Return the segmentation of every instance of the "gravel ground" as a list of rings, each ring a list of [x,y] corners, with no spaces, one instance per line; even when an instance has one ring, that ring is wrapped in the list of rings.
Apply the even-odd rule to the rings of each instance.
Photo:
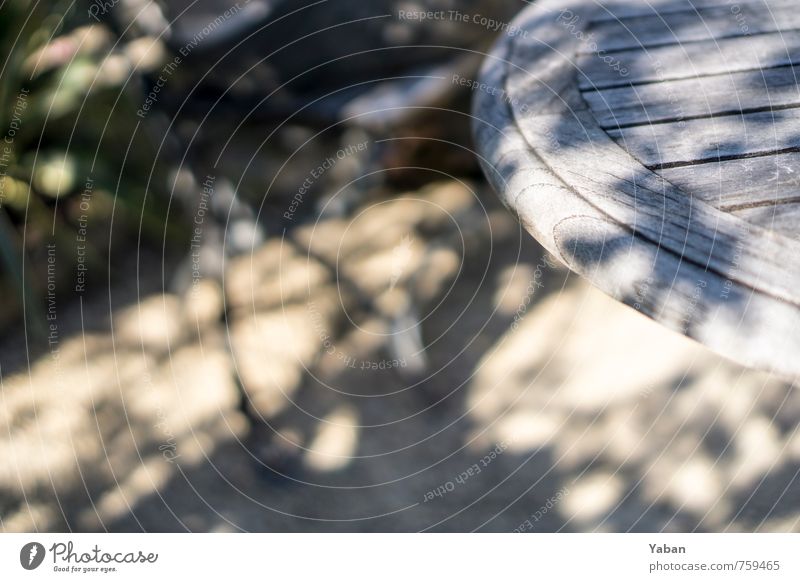
[[[0,414],[0,526],[7,531],[513,531],[794,531],[800,516],[800,440],[795,432],[800,395],[781,379],[740,368],[618,304],[566,272],[524,233],[484,186],[447,182],[366,202],[349,218],[331,217],[275,235],[227,266],[223,287],[203,280],[183,296],[162,293],[160,258],[141,255],[139,286],[130,286],[137,265],[122,266],[109,294],[58,305],[58,351],[15,332],[2,341]]]

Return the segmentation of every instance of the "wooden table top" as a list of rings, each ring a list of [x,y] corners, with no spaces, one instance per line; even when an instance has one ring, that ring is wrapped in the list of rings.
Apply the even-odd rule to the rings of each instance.
[[[521,13],[506,30],[485,62],[480,79],[475,82],[474,129],[483,168],[504,202],[542,245],[601,289],[644,314],[742,364],[793,376],[800,372],[800,14],[796,0],[541,0]]]

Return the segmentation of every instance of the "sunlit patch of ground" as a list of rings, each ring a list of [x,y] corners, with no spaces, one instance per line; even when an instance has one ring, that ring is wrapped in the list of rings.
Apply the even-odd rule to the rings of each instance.
[[[489,192],[446,182],[427,189],[365,204],[350,218],[328,218],[274,237],[230,264],[222,289],[205,282],[186,297],[153,293],[113,311],[113,322],[82,335],[79,327],[61,339],[57,358],[47,352],[25,366],[20,336],[6,341],[0,407],[0,512],[4,530],[258,530],[281,531],[472,530],[795,530],[800,516],[800,439],[796,433],[800,396],[782,380],[737,367],[609,299],[566,271],[521,231],[508,213],[492,204]]]

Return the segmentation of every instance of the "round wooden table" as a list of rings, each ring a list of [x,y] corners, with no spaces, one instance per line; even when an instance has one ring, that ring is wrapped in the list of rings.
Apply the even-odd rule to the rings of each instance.
[[[668,327],[696,339],[717,352],[743,364],[794,377],[800,370],[800,88],[800,13],[794,0],[651,0],[644,2],[597,0],[542,0],[523,11],[505,30],[475,82],[474,131],[483,169],[502,199],[535,238],[573,270],[610,295]]]

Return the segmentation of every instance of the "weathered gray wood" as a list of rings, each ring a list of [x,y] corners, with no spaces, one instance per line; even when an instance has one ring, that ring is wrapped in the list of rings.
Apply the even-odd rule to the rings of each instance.
[[[579,36],[561,26],[561,39],[554,30],[552,17],[567,9],[591,20],[595,0],[543,0],[521,14],[513,24],[524,27],[529,34],[503,39],[487,61],[481,77],[488,85],[505,87],[503,100],[479,91],[474,108],[476,137],[485,171],[505,202],[537,240],[602,289],[636,309],[738,361],[790,375],[800,373],[800,362],[796,357],[800,341],[800,242],[717,209],[643,166],[600,127],[591,112],[572,108],[579,76],[573,57],[579,49]]]
[[[700,201],[688,205],[685,193],[656,174],[649,171],[622,149],[616,146],[587,112],[567,118],[556,114],[529,119],[517,118],[517,125],[528,143],[558,177],[586,198],[607,216],[653,242],[663,249],[674,252],[686,260],[723,274],[731,268],[730,258],[738,254],[742,257],[736,279],[743,284],[800,306],[800,297],[795,286],[800,279],[800,274],[786,268],[800,257],[800,245],[772,237],[766,232],[755,233],[763,236],[755,247],[750,240],[756,230],[739,220]],[[549,136],[555,136],[560,146],[555,149]],[[747,239],[744,249],[740,249],[743,237]]]
[[[691,120],[683,123],[670,123],[631,127],[607,132],[624,148],[645,165],[651,168],[660,168],[666,165],[688,164],[740,156],[762,155],[800,147],[800,109],[783,110]]]
[[[800,105],[800,67],[780,67],[759,71],[752,71],[633,86],[597,91],[585,91],[584,96],[600,125],[607,128],[705,117],[738,112],[787,107]]]
[[[800,240],[800,205],[800,198],[791,203],[776,204],[757,207],[744,208],[732,211],[732,213],[755,225],[777,232],[796,240]]]
[[[761,206],[778,202],[791,202],[800,197],[800,153],[793,152],[780,155],[732,160],[716,163],[664,169],[659,173],[666,179],[694,197],[722,210],[730,211],[753,206]]]
[[[574,109],[586,109],[586,104],[580,95],[575,83],[575,76],[578,71],[574,53],[577,40],[570,23],[575,17],[581,26],[592,21],[602,8],[595,3],[576,2],[563,5],[556,3],[543,3],[538,11],[524,11],[514,20],[521,29],[536,32],[536,36],[529,34],[527,43],[511,43],[508,63],[494,62],[495,66],[501,66],[516,69],[515,81],[520,88],[515,97],[517,108],[527,116],[562,110],[565,101]],[[536,71],[517,63],[537,62]],[[497,58],[490,56],[489,63]],[[580,26],[574,30],[580,31]],[[513,36],[508,39],[514,41]]]
[[[719,277],[668,252],[644,241],[620,225],[597,217],[574,215],[563,219],[554,230],[559,255],[571,269],[587,277],[596,285],[614,297],[669,328],[700,341],[711,348],[746,365],[768,369],[791,376],[797,374],[797,326],[800,322],[800,312],[794,307],[743,287],[732,280]],[[525,193],[520,196],[518,207],[523,223],[530,216],[529,203],[533,193]],[[735,265],[730,272],[736,273]]]
[[[796,0],[755,0],[750,2],[724,3],[720,5],[695,7],[668,13],[662,12],[597,22],[592,29],[594,43],[598,48],[589,48],[586,43],[580,48],[580,53],[590,53],[599,50],[609,51],[649,47],[760,34],[800,27],[800,13],[797,9]]]
[[[705,7],[716,7],[729,4],[728,0],[651,0],[645,1],[615,0],[598,0],[603,9],[594,18],[594,22],[615,21],[624,18],[634,18],[658,14],[665,15],[677,12],[692,11]]]
[[[524,67],[529,53],[519,48],[529,38],[540,39],[542,32],[538,27],[533,35],[512,42],[512,52],[505,85],[515,123],[530,146],[556,176],[583,194],[608,215],[645,236],[699,264],[712,267],[719,258],[737,253],[739,233],[751,230],[744,222],[702,203],[687,204],[685,193],[657,175],[647,170],[624,150],[615,146],[589,113],[571,111],[566,105],[563,111],[542,115],[529,115],[535,104],[530,103],[531,73]],[[792,287],[798,278],[795,272],[785,271],[786,261],[793,261],[800,251],[800,246],[769,237],[769,232],[760,232],[764,236],[761,249],[743,251],[753,263],[740,270],[743,278],[751,268],[751,278],[742,282],[755,287],[764,269],[774,269],[768,278],[773,291],[784,299],[800,304],[800,297]],[[568,58],[561,57],[562,69],[552,65],[535,74],[535,85],[549,87],[570,68]],[[551,6],[567,6],[577,14],[581,7],[592,2],[559,2],[552,0],[541,4],[532,14],[557,13]],[[575,35],[565,34],[576,50],[580,40]],[[548,27],[547,17],[534,21],[540,27]],[[716,265],[722,272],[729,267],[724,260]],[[560,46],[557,52],[568,55],[567,46]],[[781,292],[776,285],[779,281],[786,285]],[[798,115],[792,111],[780,114]]]
[[[598,89],[635,84],[701,77],[743,71],[756,71],[771,67],[800,64],[800,31],[787,31],[778,33],[674,45],[647,49],[628,50],[601,55],[595,54],[584,54],[579,57],[579,65],[582,73],[577,80],[581,89]],[[626,75],[621,75],[618,68],[628,71]]]
[[[662,170],[660,174],[666,179],[698,199],[741,218],[754,225],[780,233],[793,239],[800,238],[800,153],[793,152],[776,156],[732,160],[719,163],[703,164]]]

